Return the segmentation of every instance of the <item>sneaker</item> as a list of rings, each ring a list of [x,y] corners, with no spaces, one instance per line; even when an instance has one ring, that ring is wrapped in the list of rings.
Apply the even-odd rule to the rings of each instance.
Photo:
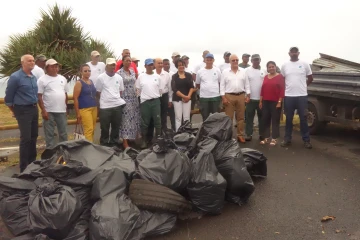
[[[312,149],[312,144],[309,142],[304,142],[304,147],[307,149]]]
[[[291,146],[291,142],[289,141],[284,141],[281,143],[281,147],[287,147]]]
[[[252,140],[252,136],[246,136],[245,139],[247,141],[251,141]]]

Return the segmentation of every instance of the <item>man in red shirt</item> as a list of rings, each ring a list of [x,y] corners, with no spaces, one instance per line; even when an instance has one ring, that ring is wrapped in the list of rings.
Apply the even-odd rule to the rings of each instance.
[[[134,70],[136,78],[138,77],[138,71],[135,63],[133,62],[131,62],[130,68],[132,68]],[[128,49],[123,49],[122,56],[123,59],[124,56],[128,56],[131,57],[130,54],[130,50]],[[121,58],[116,64],[115,71],[116,73],[119,70],[122,63],[122,60]]]

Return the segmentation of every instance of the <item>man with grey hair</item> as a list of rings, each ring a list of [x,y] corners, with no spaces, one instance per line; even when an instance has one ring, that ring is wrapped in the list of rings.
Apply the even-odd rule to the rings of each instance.
[[[37,103],[38,99],[37,94],[38,90],[36,77],[32,74],[35,64],[34,57],[31,55],[25,55],[21,57],[21,69],[13,73],[8,80],[4,98],[5,104],[9,107],[10,111],[14,114],[18,123],[21,138],[20,139],[20,172],[24,171],[26,167],[36,159],[37,152],[36,147],[36,143],[38,135],[38,112]]]
[[[33,75],[37,78],[37,80],[41,77],[45,75],[44,69],[45,67],[45,63],[47,59],[45,55],[40,54],[35,57],[35,65],[33,70],[32,71]]]

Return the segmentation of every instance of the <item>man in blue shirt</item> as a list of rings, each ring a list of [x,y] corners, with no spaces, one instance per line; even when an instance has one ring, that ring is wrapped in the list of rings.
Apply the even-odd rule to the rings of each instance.
[[[4,99],[6,104],[15,116],[17,120],[20,132],[20,172],[23,172],[27,166],[35,160],[37,154],[36,147],[36,143],[38,135],[38,109],[37,104],[38,100],[37,93],[38,93],[37,80],[35,76],[31,72],[34,68],[35,64],[34,57],[30,55],[25,55],[21,57],[21,69],[13,73],[10,77],[8,81]]]

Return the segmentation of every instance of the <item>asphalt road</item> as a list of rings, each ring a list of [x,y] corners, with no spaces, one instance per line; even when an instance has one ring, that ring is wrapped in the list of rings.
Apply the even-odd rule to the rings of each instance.
[[[152,240],[168,239],[175,240],[211,240],[230,239],[252,240],[259,239],[270,240],[274,239],[279,240],[327,240],[360,239],[360,136],[359,132],[335,125],[330,125],[322,135],[312,137],[313,150],[304,149],[298,132],[294,132],[293,145],[289,148],[263,146],[259,145],[255,135],[253,141],[245,144],[243,146],[257,149],[263,152],[268,159],[268,178],[255,182],[256,190],[246,205],[240,207],[232,204],[226,204],[221,215],[215,216],[206,216],[199,219],[193,219],[179,222],[173,232],[160,237],[152,238]],[[319,220],[326,215],[336,216],[335,220],[323,223]],[[13,168],[1,175],[9,175],[17,169]]]

